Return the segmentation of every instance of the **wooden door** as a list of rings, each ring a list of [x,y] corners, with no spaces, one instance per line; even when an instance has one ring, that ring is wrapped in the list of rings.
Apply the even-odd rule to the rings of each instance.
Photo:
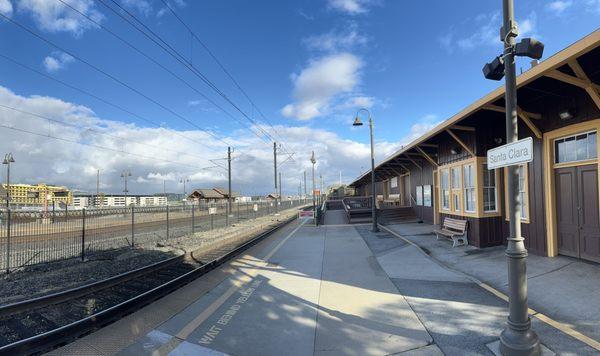
[[[579,228],[577,209],[577,189],[576,184],[577,180],[575,167],[568,167],[566,168],[560,168],[555,170],[556,199],[557,213],[558,247],[559,254],[575,257],[579,257],[579,236],[578,232]]]
[[[555,170],[556,198],[557,214],[558,248],[560,254],[600,262],[600,223],[598,191],[598,170],[596,165],[586,165],[573,167],[559,168]]]
[[[577,166],[577,181],[579,197],[578,201],[579,205],[579,237],[580,257],[592,261],[600,262],[600,222],[598,192],[598,170],[596,165]]]

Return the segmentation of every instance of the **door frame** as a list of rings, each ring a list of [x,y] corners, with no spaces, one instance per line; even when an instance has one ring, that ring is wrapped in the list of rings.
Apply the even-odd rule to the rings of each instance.
[[[598,173],[600,178],[600,167],[598,158],[590,160],[557,164],[554,163],[554,140],[558,138],[594,130],[597,132],[597,151],[600,156],[600,119],[591,120],[563,127],[543,134],[543,166],[545,206],[547,249],[547,256],[554,257],[558,255],[557,218],[556,193],[555,186],[555,168],[595,164],[597,165]],[[600,201],[600,179],[599,180],[599,194],[598,198]]]

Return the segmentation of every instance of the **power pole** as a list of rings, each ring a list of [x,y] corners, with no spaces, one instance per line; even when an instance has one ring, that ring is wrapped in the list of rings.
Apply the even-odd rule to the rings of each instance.
[[[231,211],[232,211],[231,207],[232,201],[232,188],[231,167],[231,151],[232,153],[231,147],[228,147],[228,194],[227,215],[227,224],[228,226],[229,215],[231,215]]]
[[[100,171],[101,170],[97,169],[97,174],[96,191],[96,199],[99,199],[100,191],[99,192],[100,180]],[[94,200],[94,206],[95,204],[95,198]]]
[[[280,201],[283,201],[282,194],[282,180],[281,176],[282,178],[281,172],[279,172],[279,197]]]
[[[521,234],[521,204],[518,186],[518,166],[508,166],[508,204],[510,220],[510,234],[507,245],[506,252],[508,268],[509,296],[509,314],[506,328],[502,332],[500,338],[500,350],[503,355],[541,355],[540,341],[537,335],[531,328],[531,321],[528,314],[526,264],[527,251],[524,244],[524,239]],[[507,144],[518,141],[517,95],[515,60],[515,39],[518,35],[518,29],[514,17],[514,0],[503,0],[503,26],[501,30],[501,38],[504,43],[504,53],[506,124]]]
[[[274,165],[274,179],[275,193],[274,191],[275,199],[275,214],[279,213],[278,212],[278,201],[277,192],[278,184],[277,179],[278,181],[277,170],[277,145],[275,141],[273,144]]]
[[[122,178],[124,179],[124,190],[123,190],[125,198],[125,206],[127,206],[128,188],[128,177],[131,177],[131,172],[127,170],[122,172],[121,177]]]

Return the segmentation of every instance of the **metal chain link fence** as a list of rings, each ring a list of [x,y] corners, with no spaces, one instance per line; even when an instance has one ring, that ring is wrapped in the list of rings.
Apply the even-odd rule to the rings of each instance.
[[[84,259],[96,252],[148,244],[155,244],[199,232],[222,228],[247,220],[265,216],[276,212],[275,202],[266,201],[232,203],[231,212],[227,214],[227,202],[191,204],[171,206],[106,208],[91,208],[78,210],[68,209],[44,212],[36,211],[0,210],[0,273],[8,273],[12,270],[29,265],[51,262],[71,258]],[[288,209],[304,204],[303,200],[281,201],[278,210]]]

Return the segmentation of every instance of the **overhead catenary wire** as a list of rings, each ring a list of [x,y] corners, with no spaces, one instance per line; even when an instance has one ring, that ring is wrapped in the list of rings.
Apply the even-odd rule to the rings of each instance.
[[[147,95],[130,85],[86,60],[58,45],[52,41],[26,26],[11,18],[1,13],[0,12],[0,17],[11,23],[58,50],[63,52],[107,77],[144,98],[180,119],[200,130],[205,132],[217,140],[229,146],[233,146],[232,145],[212,132],[197,125],[190,120]]]
[[[192,166],[186,163],[177,161],[163,159],[151,156],[147,156],[145,155],[99,145],[86,143],[71,139],[32,131],[27,129],[18,128],[16,127],[3,124],[0,124],[0,127],[10,130],[33,135],[45,138],[48,138],[60,141],[67,142],[109,151],[117,153],[129,155],[154,161],[161,161],[167,163],[181,165],[189,168],[193,168],[201,170],[206,170],[216,168],[212,166],[206,167],[202,167]]]
[[[69,123],[42,115],[34,113],[2,104],[0,104],[0,107],[44,120],[56,123],[64,126],[78,128],[87,131],[91,131],[104,136],[110,137],[117,140],[121,140],[125,141],[129,143],[134,143],[145,146],[157,149],[158,148],[155,146],[147,143],[134,141],[129,138],[125,138],[110,134],[93,128],[85,127],[73,123]],[[165,147],[160,147],[158,149],[172,152],[181,155],[185,155],[200,158],[207,161],[211,161],[205,157],[188,152],[179,151],[170,149]]]
[[[167,0],[160,0],[165,6],[174,16],[187,30],[190,34],[191,38],[197,41],[202,47],[217,64],[226,75],[234,84],[238,89],[246,98],[249,102],[253,108],[255,108],[260,115],[267,123],[275,133],[282,142],[283,138],[276,128],[272,124],[270,121],[262,112],[235,78],[231,74],[217,57],[208,47],[196,34],[191,28],[177,13],[170,5]],[[193,66],[193,53],[192,48],[193,42],[191,42],[190,62]]]
[[[210,88],[231,105],[245,118],[255,125],[259,131],[260,131],[271,140],[275,141],[273,137],[267,132],[251,118],[234,102],[222,91],[207,77],[195,67],[191,65],[189,61],[178,51],[174,48],[159,35],[131,12],[114,0],[110,0],[120,11],[116,10],[110,6],[103,0],[95,0],[102,4],[145,36],[157,45],[164,51],[178,61],[182,65],[188,69]],[[124,16],[123,13],[127,14],[132,19],[141,26],[144,30],[137,26]]]
[[[191,89],[196,93],[223,112],[225,114],[233,119],[246,128],[259,138],[262,138],[242,121],[238,119],[195,87],[190,83],[140,49],[129,41],[110,29],[79,10],[64,0],[56,0],[72,10],[92,23],[108,33],[135,51],[158,66]]]
[[[56,82],[66,87],[90,97],[112,107],[150,124],[155,127],[160,128],[165,128],[164,126],[159,124],[132,111],[110,101],[91,92],[66,82],[62,80],[47,74],[29,66],[1,53],[0,52],[0,57],[14,64],[48,79]],[[175,130],[171,130],[174,134],[196,144],[199,144],[203,146],[208,147],[205,143],[191,138]]]

